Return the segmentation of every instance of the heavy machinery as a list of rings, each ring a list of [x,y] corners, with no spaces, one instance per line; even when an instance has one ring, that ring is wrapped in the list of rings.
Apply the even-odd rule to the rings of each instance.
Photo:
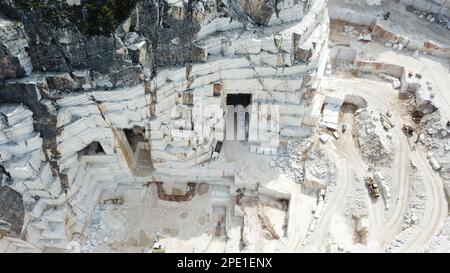
[[[223,235],[225,232],[225,218],[223,214],[219,214],[221,215],[218,215],[218,218],[216,223],[214,232],[215,236],[219,237]]]
[[[165,253],[165,250],[163,246],[156,240],[155,239],[153,246],[151,250],[151,253]]]
[[[371,196],[375,199],[379,198],[380,196],[380,192],[377,183],[370,177],[366,177],[364,178],[367,186],[368,186]]]
[[[422,134],[420,132],[421,127],[422,129],[422,125],[415,128],[414,128],[410,125],[404,124],[402,128],[402,130],[408,138],[411,138],[415,132],[417,133],[417,137],[415,141],[416,145],[418,143]]]
[[[383,6],[383,13],[384,11],[383,16],[384,20],[388,20],[390,18],[391,14],[390,10],[389,12],[389,7],[390,5],[389,0],[385,0]]]
[[[413,127],[409,125],[404,124],[402,128],[404,132],[408,137],[412,137],[413,136],[413,132],[415,131]]]

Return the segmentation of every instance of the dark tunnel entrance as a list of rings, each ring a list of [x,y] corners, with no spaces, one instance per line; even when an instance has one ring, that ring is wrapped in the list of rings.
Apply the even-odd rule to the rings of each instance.
[[[250,94],[228,94],[227,97],[227,105],[234,105],[232,106],[242,105],[244,108],[251,104],[252,95]]]

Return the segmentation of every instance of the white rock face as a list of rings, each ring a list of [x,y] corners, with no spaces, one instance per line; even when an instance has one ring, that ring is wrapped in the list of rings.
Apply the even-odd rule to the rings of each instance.
[[[164,167],[189,167],[209,159],[214,142],[225,140],[226,115],[227,110],[224,106],[227,94],[251,94],[251,104],[249,126],[249,140],[252,139],[253,151],[271,153],[279,144],[256,139],[255,135],[262,121],[268,120],[262,110],[267,105],[278,105],[279,113],[279,132],[281,137],[291,137],[301,134],[304,126],[302,120],[306,109],[304,105],[308,100],[302,96],[305,91],[311,88],[315,77],[319,77],[323,71],[317,72],[320,66],[325,66],[326,57],[321,53],[327,46],[328,21],[318,20],[323,17],[326,7],[323,1],[315,1],[310,11],[303,19],[277,31],[285,21],[272,22],[277,27],[266,27],[262,32],[249,30],[238,36],[233,30],[243,27],[238,22],[217,18],[204,25],[197,35],[197,43],[208,47],[208,61],[203,64],[195,64],[187,68],[162,70],[151,84],[149,92],[151,100],[156,102],[151,106],[151,115],[156,117],[151,122],[151,128],[159,131],[150,133],[153,164],[155,168]],[[310,51],[308,59],[302,59],[302,52]],[[193,122],[179,122],[180,117],[184,120],[189,117]],[[301,2],[294,7],[304,7]],[[312,42],[316,43],[313,51]],[[179,141],[170,143],[172,139]],[[265,139],[273,139],[269,136]]]
[[[238,123],[236,135],[249,142],[252,152],[274,156],[281,141],[294,137],[308,135],[315,124],[310,116],[320,110],[320,103],[314,103],[314,92],[326,67],[329,25],[326,2],[317,0],[310,3],[306,13],[305,3],[298,1],[281,1],[279,14],[271,19],[267,27],[245,26],[238,21],[219,17],[203,22],[194,44],[208,52],[203,63],[195,63],[182,67],[160,69],[157,74],[144,85],[105,91],[112,86],[110,82],[97,80],[96,86],[91,85],[88,71],[81,70],[70,73],[47,73],[43,80],[61,90],[67,85],[81,84],[82,92],[62,95],[53,102],[38,97],[41,103],[55,115],[58,132],[54,140],[57,152],[44,149],[41,136],[33,127],[33,111],[22,105],[0,104],[2,119],[0,123],[0,163],[13,179],[11,187],[22,194],[26,205],[24,231],[27,235],[26,239],[39,249],[58,249],[71,252],[80,251],[78,243],[71,238],[83,231],[101,194],[108,189],[116,189],[119,185],[166,179],[167,183],[185,179],[187,174],[215,177],[233,177],[232,168],[213,169],[206,174],[200,165],[211,160],[212,151],[218,142],[226,141],[228,132],[234,133],[234,122]],[[143,63],[146,58],[146,42],[130,32],[123,45],[138,63]],[[248,108],[237,106],[234,110],[227,107],[227,97],[234,95],[249,97]],[[33,70],[28,58],[20,44],[13,49],[27,75]],[[259,188],[278,198],[290,198],[290,193],[275,184]],[[248,187],[256,190],[257,184],[247,183]],[[235,188],[246,187],[243,182]],[[236,122],[232,110],[237,112]],[[236,180],[230,179],[228,187]],[[76,5],[78,1],[69,1]]]
[[[25,215],[25,225],[28,225],[29,221],[37,220],[25,228],[29,229],[27,240],[36,246],[64,246],[66,241],[65,224],[61,214],[56,214],[54,210],[46,210],[47,204],[58,202],[61,192],[61,184],[59,178],[53,177],[50,163],[46,162],[42,149],[42,140],[39,134],[35,132],[33,127],[32,112],[23,105],[1,105],[0,108],[2,119],[0,123],[0,135],[2,140],[0,146],[1,164],[13,179],[13,183],[9,186],[18,192],[22,194],[26,208],[28,208]]]

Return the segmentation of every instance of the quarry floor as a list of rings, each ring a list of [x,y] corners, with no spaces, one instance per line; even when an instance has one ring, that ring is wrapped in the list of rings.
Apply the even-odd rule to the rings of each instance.
[[[345,79],[345,75],[337,75],[325,80],[323,88],[324,94],[339,92],[349,93],[360,96],[366,99],[368,103],[368,108],[376,114],[388,111],[392,112],[391,122],[396,125],[387,133],[382,129],[379,123],[378,133],[389,135],[393,142],[393,151],[394,159],[390,168],[386,168],[392,178],[390,184],[393,204],[387,209],[383,200],[373,201],[367,193],[363,200],[367,205],[367,216],[371,223],[368,240],[366,247],[354,251],[382,251],[387,248],[391,240],[405,228],[404,217],[409,200],[409,180],[408,171],[410,160],[424,174],[427,200],[424,224],[416,232],[416,237],[402,247],[399,251],[404,252],[420,252],[423,247],[437,232],[439,227],[445,220],[448,215],[447,202],[445,197],[442,179],[431,167],[427,159],[427,153],[423,148],[415,145],[412,140],[407,138],[401,130],[402,124],[411,124],[411,116],[400,106],[405,102],[399,101],[398,95],[390,83],[372,79],[351,78]],[[310,251],[321,251],[320,247],[326,240],[327,234],[340,245],[348,249],[354,247],[354,232],[355,226],[346,214],[344,200],[351,197],[351,188],[356,176],[359,183],[363,183],[364,177],[368,175],[368,166],[362,158],[353,129],[353,112],[342,110],[340,118],[340,124],[347,124],[347,130],[339,139],[325,145],[328,149],[335,150],[342,158],[338,180],[339,189],[331,203],[326,204],[324,213],[315,232],[312,243],[306,249]]]
[[[411,115],[391,83],[374,75],[357,77],[344,71],[335,71],[323,79],[319,93],[326,96],[341,96],[347,94],[361,96],[368,102],[367,111],[377,116],[388,111],[392,114],[391,121],[395,126],[386,133],[379,121],[375,121],[377,134],[390,143],[393,159],[390,165],[381,167],[383,171],[388,174],[392,197],[387,203],[384,199],[373,200],[364,184],[364,178],[368,172],[368,164],[363,160],[355,134],[355,114],[350,107],[342,107],[339,119],[339,139],[333,139],[322,145],[317,136],[325,131],[321,128],[310,138],[314,144],[321,147],[325,152],[337,156],[336,167],[338,174],[333,186],[328,189],[323,210],[315,225],[314,231],[309,230],[317,197],[315,193],[303,191],[300,186],[277,172],[276,168],[269,164],[271,157],[267,156],[263,159],[246,151],[249,147],[242,144],[231,145],[225,148],[228,160],[239,165],[248,164],[245,175],[247,180],[265,176],[283,183],[291,183],[295,190],[291,196],[288,209],[281,209],[279,204],[272,205],[263,204],[262,209],[281,239],[277,240],[267,238],[254,207],[246,209],[247,217],[236,217],[236,200],[230,196],[217,200],[217,196],[227,196],[229,188],[224,186],[200,184],[197,194],[188,202],[174,202],[159,200],[155,184],[151,184],[146,187],[135,185],[123,190],[125,202],[121,205],[99,203],[89,226],[83,234],[82,252],[149,252],[159,234],[159,242],[167,252],[237,252],[241,251],[268,252],[311,252],[336,251],[333,246],[339,251],[374,252],[385,252],[406,228],[405,216],[410,210],[412,182],[409,175],[410,163],[414,164],[423,177],[424,195],[424,212],[419,223],[412,229],[406,241],[393,251],[402,252],[420,252],[435,237],[448,215],[448,203],[445,197],[442,178],[431,167],[427,159],[427,151],[404,134],[401,129],[403,124],[412,124]],[[362,43],[357,40],[357,36],[343,33],[331,33],[332,42],[336,44],[344,43],[358,50],[367,59],[401,65],[409,71],[422,73],[424,78],[432,82],[435,94],[434,101],[444,116],[450,117],[450,65],[448,60],[421,54],[416,58],[412,57],[413,52],[404,50],[399,53],[376,42]],[[356,226],[354,212],[363,213],[369,223],[367,241],[360,242],[355,234]],[[225,210],[225,235],[215,236],[214,231],[218,213],[215,209],[219,203]],[[246,247],[242,247],[243,232],[247,240]],[[340,134],[343,123],[347,126],[346,133]],[[286,218],[290,219],[287,229],[284,224]]]
[[[268,239],[261,225],[260,214],[256,206],[248,205],[242,206],[245,210],[246,215],[245,230],[242,217],[235,217],[235,211],[236,199],[229,195],[229,187],[203,183],[199,184],[195,194],[191,200],[183,202],[161,200],[158,196],[158,190],[155,184],[137,184],[117,189],[116,195],[124,199],[124,204],[116,205],[109,202],[100,202],[95,209],[91,223],[82,235],[80,240],[82,252],[150,252],[155,242],[159,242],[164,248],[166,252],[238,252],[242,251],[261,252],[281,251],[285,240],[276,240]],[[273,179],[275,170],[268,168],[271,157],[249,152],[249,147],[239,142],[226,143],[223,148],[223,154],[220,159],[213,164],[214,168],[233,160],[238,164],[244,165],[248,173],[245,177],[250,180],[259,174],[269,179]],[[268,219],[276,233],[283,237],[285,233],[285,223],[287,215],[287,209],[279,202],[267,198],[262,202],[261,211]],[[215,227],[220,214],[224,215],[225,224],[224,233],[216,234]],[[247,232],[250,244],[244,251],[241,245],[241,232]],[[174,192],[167,194],[178,194]]]
[[[422,223],[409,232],[409,237],[395,252],[420,252],[439,231],[440,227],[448,216],[448,204],[444,191],[443,180],[431,167],[427,159],[427,152],[425,148],[415,144],[412,138],[408,139],[401,129],[403,124],[413,125],[411,116],[404,102],[398,98],[398,90],[394,90],[391,83],[372,75],[359,78],[345,72],[337,72],[323,81],[321,91],[323,95],[338,95],[349,94],[361,96],[368,101],[368,110],[374,114],[391,112],[390,121],[396,126],[386,133],[378,121],[377,135],[388,135],[392,142],[394,159],[391,166],[386,171],[391,173],[391,183],[392,204],[387,208],[384,200],[372,201],[367,194],[364,202],[368,204],[367,216],[370,221],[370,229],[367,243],[363,247],[354,243],[356,226],[346,213],[344,198],[350,198],[352,185],[356,177],[360,182],[367,174],[368,166],[361,157],[353,128],[354,120],[353,113],[343,108],[340,115],[340,126],[347,124],[347,130],[339,139],[325,145],[343,157],[339,165],[340,172],[337,193],[333,200],[325,205],[323,214],[309,243],[299,251],[324,251],[324,243],[330,240],[346,250],[383,252],[391,245],[397,235],[407,229],[404,218],[411,200],[410,192],[411,182],[408,173],[410,162],[415,165],[424,178],[426,202]],[[361,43],[353,33],[331,33],[332,41],[337,44],[346,44],[350,47],[359,50],[364,59],[380,62],[404,66],[406,70],[421,74],[432,83],[435,94],[434,102],[443,117],[449,117],[449,105],[450,62],[445,59],[421,54],[416,59],[411,51],[395,51],[377,42]]]
[[[204,184],[203,192],[199,193],[189,202],[177,202],[158,200],[155,185],[148,186],[145,190],[139,189],[131,189],[123,196],[126,201],[123,205],[101,204],[96,209],[96,214],[86,231],[82,249],[83,252],[150,252],[156,239],[164,247],[166,252],[241,252],[240,246],[242,223],[239,218],[233,216],[228,211],[226,217],[226,236],[222,234],[218,236],[214,231],[217,216],[212,195],[215,190],[222,190]],[[252,251],[263,252],[269,252],[276,251],[278,242],[266,240],[259,229],[259,220],[255,212],[249,212],[248,226],[252,228],[250,241],[257,243],[252,247]],[[272,222],[277,233],[283,234],[283,225],[286,214],[284,210],[268,206],[263,206],[264,213]],[[233,206],[227,206],[227,210]]]

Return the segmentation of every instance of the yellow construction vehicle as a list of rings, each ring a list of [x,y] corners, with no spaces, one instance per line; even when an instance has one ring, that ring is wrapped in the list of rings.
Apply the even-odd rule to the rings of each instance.
[[[376,199],[380,197],[380,192],[377,183],[370,177],[364,177],[366,184],[368,187],[372,197],[375,199]]]

